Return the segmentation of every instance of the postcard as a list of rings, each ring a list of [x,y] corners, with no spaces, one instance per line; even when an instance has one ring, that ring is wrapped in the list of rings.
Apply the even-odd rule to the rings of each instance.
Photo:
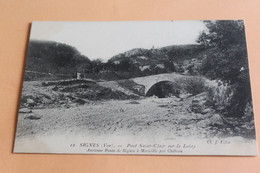
[[[118,154],[151,155],[230,155],[253,156],[258,155],[251,89],[245,31],[245,26],[242,20],[202,20],[198,21],[148,21],[102,22],[43,22],[37,21],[32,23],[23,82],[14,148],[14,153],[60,153],[83,154]]]

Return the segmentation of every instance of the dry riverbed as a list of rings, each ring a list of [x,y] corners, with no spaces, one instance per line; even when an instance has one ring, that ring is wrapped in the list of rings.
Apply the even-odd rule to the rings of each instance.
[[[217,135],[222,135],[222,130],[214,126],[216,124],[220,125],[223,123],[219,117],[210,110],[202,114],[191,112],[189,106],[193,98],[188,99],[181,101],[177,98],[164,98],[160,99],[151,97],[139,100],[122,100],[100,101],[95,101],[85,105],[69,107],[69,108],[64,107],[45,109],[34,109],[29,113],[20,113],[19,116],[17,132],[17,137],[21,137],[33,135],[51,135],[68,133],[72,135],[74,134],[87,135],[124,135],[139,135],[143,136],[148,135],[163,135],[167,137],[176,137],[180,136],[185,137],[190,136],[194,136],[202,138],[207,137],[211,137]]]

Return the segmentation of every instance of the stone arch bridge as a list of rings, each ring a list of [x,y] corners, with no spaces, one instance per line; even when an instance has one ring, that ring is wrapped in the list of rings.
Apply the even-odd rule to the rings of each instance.
[[[174,82],[175,80],[180,78],[183,79],[193,77],[191,76],[182,75],[175,73],[165,73],[167,74],[162,74],[146,76],[142,77],[127,79],[131,81],[140,86],[133,86],[135,87],[130,90],[135,89],[139,93],[146,96],[151,96],[153,95],[153,91],[150,95],[148,91],[152,89],[154,91],[159,90],[161,89],[156,89],[160,87],[160,85],[167,82],[168,83]],[[98,82],[101,86],[108,87],[112,89],[113,90],[118,90],[123,92],[127,94],[132,94],[126,88],[130,86],[124,87],[122,87],[119,83],[121,82],[117,81],[105,81],[103,82]],[[124,81],[126,80],[121,80]]]
[[[150,89],[157,84],[165,82],[172,82],[179,78],[183,78],[184,76],[179,74],[173,73],[169,73],[165,74],[161,74],[148,76],[136,78],[131,79],[136,83],[145,87],[144,90],[144,94],[147,95]],[[190,76],[186,76],[184,77],[188,77]]]

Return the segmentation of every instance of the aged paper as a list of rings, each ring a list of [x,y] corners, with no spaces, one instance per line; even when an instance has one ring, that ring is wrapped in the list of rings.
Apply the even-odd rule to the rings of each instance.
[[[33,22],[31,31],[17,126],[14,153],[52,153],[119,154],[165,155],[257,155],[257,149],[251,92],[244,24],[243,21],[225,20],[227,21],[171,21],[107,22]]]

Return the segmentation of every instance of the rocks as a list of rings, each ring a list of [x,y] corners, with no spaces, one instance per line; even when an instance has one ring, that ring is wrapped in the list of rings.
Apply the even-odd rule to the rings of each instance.
[[[198,100],[192,100],[191,107],[190,105],[190,110],[195,113],[201,113],[203,109],[204,105]]]
[[[235,127],[235,130],[239,132],[242,130],[238,127]]]
[[[202,120],[197,123],[197,127],[201,127],[204,128],[210,125],[212,124],[210,123],[212,123],[210,119],[205,119],[203,120]]]
[[[192,113],[191,108],[189,106],[186,110],[190,113]]]
[[[129,104],[141,104],[139,102],[132,100],[134,101],[130,101]]]
[[[212,114],[208,113],[206,114],[196,114],[196,118],[199,119],[206,119],[212,117]]]
[[[87,103],[87,101],[83,99],[79,98],[74,101],[80,105],[85,105],[83,104]]]
[[[185,130],[186,126],[184,125],[180,125],[178,129],[179,130]]]
[[[204,128],[210,125],[223,125],[223,120],[219,114],[215,114],[209,118],[204,119],[200,121],[197,123],[197,127],[201,127]]]
[[[207,93],[208,92],[202,92],[202,93],[195,95],[194,98],[195,99],[201,102],[205,102],[206,101]]]
[[[169,105],[174,106],[178,106],[179,104],[175,101],[173,101],[169,103]]]
[[[211,125],[223,125],[224,124],[223,121],[222,117],[218,114],[214,114],[210,119],[211,123]]]
[[[180,95],[179,93],[179,98],[182,99],[186,99],[190,97],[192,95],[188,93],[181,93]]]
[[[27,108],[21,108],[19,111],[19,113],[31,113],[33,111],[31,109]]]
[[[205,108],[207,109],[203,109],[201,112],[202,115],[203,113],[203,115],[211,112],[211,109],[209,108]]]
[[[25,101],[29,104],[35,103],[33,99],[29,99],[29,98]]]
[[[205,104],[205,94],[203,93],[196,95],[191,101],[190,105],[188,109],[189,112],[193,112],[197,114],[201,114],[203,115],[212,113],[212,109],[206,107]]]
[[[226,130],[229,134],[231,132],[231,128],[226,128]]]
[[[246,122],[240,127],[247,130],[251,130],[254,129],[254,121],[253,120],[249,123],[250,122]]]
[[[40,117],[42,116],[37,115],[33,115],[35,114],[28,116],[23,119],[37,120],[42,118]]]
[[[254,119],[250,121],[252,122],[249,123],[249,125],[254,127],[255,125]]]
[[[22,107],[38,109],[46,108],[65,107],[67,108],[73,106],[77,106],[87,104],[93,101],[104,100],[109,100],[113,99],[122,100],[138,99],[141,97],[133,93],[127,94],[121,91],[117,90],[113,90],[110,88],[102,86],[95,82],[87,80],[62,80],[58,81],[54,81],[44,82],[40,86],[39,83],[23,89],[23,93],[21,99],[21,105]],[[25,92],[26,89],[26,94]]]
[[[37,105],[37,103],[32,99],[28,98],[26,101],[26,103],[29,105],[27,106],[33,107]]]
[[[55,86],[59,85],[63,85],[66,86],[66,85],[81,84],[93,84],[97,83],[90,79],[69,79],[67,80],[51,81],[46,82],[42,82],[42,86],[46,86],[57,85]]]
[[[192,124],[188,124],[187,126],[189,129],[193,129],[195,127],[195,123],[190,123]]]

